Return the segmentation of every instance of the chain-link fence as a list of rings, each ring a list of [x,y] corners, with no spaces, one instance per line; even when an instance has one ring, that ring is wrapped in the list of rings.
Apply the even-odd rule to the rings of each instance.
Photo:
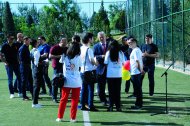
[[[190,18],[190,2],[187,0],[128,0],[126,5],[127,7],[127,20],[128,22],[127,33],[133,35],[139,40],[139,44],[143,43],[146,34],[150,33],[153,35],[154,41],[158,46],[160,54],[161,54],[159,59],[157,60],[157,64],[162,64],[160,65],[166,66],[174,62],[173,68],[178,69],[180,69],[184,71],[190,71],[190,69],[188,65],[190,62],[190,50],[189,46],[190,40],[190,26],[189,22]]]

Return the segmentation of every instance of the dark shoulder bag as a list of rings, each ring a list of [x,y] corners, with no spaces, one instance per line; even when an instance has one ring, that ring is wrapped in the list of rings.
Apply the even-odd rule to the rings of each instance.
[[[88,54],[88,51],[89,47],[86,52],[85,60],[84,65],[84,72],[83,76],[84,74],[83,78],[84,76],[83,81],[85,81],[87,83],[92,83],[90,84],[95,83],[97,82],[96,74],[96,71],[95,70],[89,71],[85,71],[86,62]]]

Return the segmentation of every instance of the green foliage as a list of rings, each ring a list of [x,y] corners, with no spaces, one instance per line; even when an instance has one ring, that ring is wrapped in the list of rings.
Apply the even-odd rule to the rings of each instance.
[[[12,14],[10,9],[9,2],[7,2],[5,3],[4,18],[4,23],[3,21],[4,25],[4,32],[7,33],[11,33],[9,32],[14,33],[15,33],[15,27]]]
[[[34,21],[31,15],[28,15],[26,21],[28,27],[31,27],[32,25],[33,23],[34,25]]]
[[[2,20],[2,16],[0,19],[0,32],[2,32],[3,25]]]
[[[126,15],[126,11],[123,5],[124,4],[112,4],[109,6],[110,22],[110,28],[112,29],[116,29],[122,31],[120,32],[125,32],[125,27],[126,29],[125,22],[127,25],[126,19],[125,21]]]
[[[81,19],[79,13],[80,10],[76,4],[73,0],[64,0],[66,1],[61,0],[53,1],[55,0],[50,0],[51,6],[45,6],[39,16],[40,16],[39,20],[40,24],[39,25],[43,35],[47,38],[50,43],[54,43],[57,42],[60,35],[64,34],[66,37],[71,38],[75,33],[76,32],[81,32],[83,31],[83,27]]]
[[[104,8],[104,5],[103,0],[101,1],[101,5],[99,10],[96,14],[96,12],[94,12],[90,20],[90,31],[94,33],[95,34],[96,34],[100,31],[104,31],[108,36],[110,33],[110,23],[108,17],[108,15]]]

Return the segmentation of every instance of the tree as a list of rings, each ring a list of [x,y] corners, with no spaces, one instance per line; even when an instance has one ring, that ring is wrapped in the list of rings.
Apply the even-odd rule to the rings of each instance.
[[[32,25],[33,23],[34,25],[34,21],[31,15],[28,15],[26,21],[28,27],[31,27]]]
[[[100,26],[99,21],[99,17],[98,13],[94,12],[93,13],[93,14],[91,18],[90,19],[90,26],[89,31],[93,33],[93,34],[97,34],[100,30],[99,28],[100,28],[99,24]]]
[[[127,23],[125,19],[126,19],[126,11],[124,6],[122,5],[124,4],[111,4],[109,7],[109,13],[110,17],[109,15],[110,19],[110,25],[111,29],[116,29],[122,31],[120,32],[125,32],[126,25],[124,24]]]
[[[2,16],[3,11],[2,13],[3,9],[3,7],[1,1],[0,2],[0,32],[2,32],[3,25],[2,20],[3,16],[2,18],[3,14]]]
[[[110,33],[110,26],[109,28],[110,24],[109,19],[108,20],[108,15],[104,8],[104,4],[103,0],[101,2],[101,4],[100,9],[99,9],[97,17],[96,17],[98,20],[97,19],[98,23],[97,21],[98,25],[97,23],[98,28],[97,29],[104,31],[108,36]]]
[[[11,33],[9,32],[14,33],[15,33],[15,27],[13,17],[10,9],[9,2],[7,2],[5,3],[4,18],[4,23],[3,21],[4,25],[4,32],[7,33]]]
[[[53,43],[58,41],[58,39],[60,36],[60,35],[64,33],[65,36],[69,38],[71,38],[75,33],[76,32],[81,32],[83,31],[82,22],[79,14],[80,10],[76,3],[72,0],[57,0],[55,1],[53,0],[48,1],[50,2],[51,6],[45,6],[40,14],[39,22],[39,26],[42,31],[42,32],[44,35],[48,40],[48,41]]]

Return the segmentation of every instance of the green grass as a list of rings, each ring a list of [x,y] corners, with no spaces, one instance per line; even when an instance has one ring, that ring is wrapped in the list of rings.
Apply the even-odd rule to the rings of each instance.
[[[123,112],[107,112],[105,107],[101,106],[96,96],[94,102],[100,112],[89,112],[91,124],[93,126],[98,126],[102,125],[107,126],[139,126],[143,125],[148,126],[190,126],[190,84],[190,76],[169,70],[168,73],[168,106],[169,114],[160,114],[151,116],[151,114],[163,112],[165,111],[165,77],[160,77],[165,70],[161,68],[156,68],[155,77],[156,86],[155,89],[155,95],[151,98],[148,94],[148,86],[147,75],[145,78],[143,85],[143,94],[144,106],[142,110],[138,111],[134,111],[130,110],[130,106],[134,104],[135,99],[130,99],[126,97],[130,94],[124,94],[124,82],[122,85],[122,105]],[[19,98],[9,99],[9,96],[7,82],[7,78],[4,66],[1,62],[0,65],[0,126],[73,126],[80,126],[84,125],[83,117],[81,109],[77,114],[77,118],[78,122],[73,124],[69,122],[69,111],[70,109],[68,105],[64,118],[65,122],[59,123],[55,122],[56,116],[57,116],[58,106],[57,104],[52,103],[51,99],[48,95],[42,96],[41,95],[42,99],[38,101],[43,104],[43,108],[39,109],[33,109],[31,106],[33,101],[23,101]],[[52,71],[50,68],[50,76],[52,75]],[[129,92],[132,92],[132,87]],[[17,94],[14,95],[17,96]]]

